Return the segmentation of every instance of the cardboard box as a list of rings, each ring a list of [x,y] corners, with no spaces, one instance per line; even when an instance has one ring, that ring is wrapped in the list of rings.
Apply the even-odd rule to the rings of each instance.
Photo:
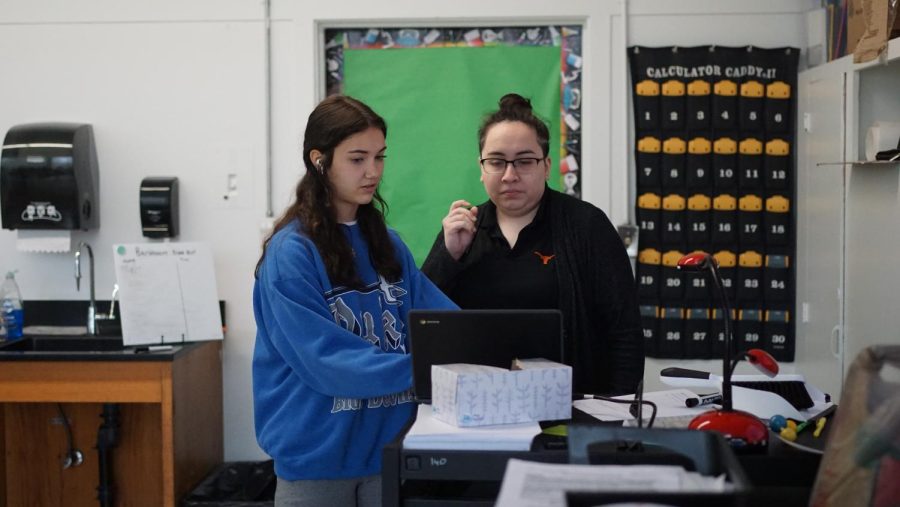
[[[886,45],[892,30],[897,30],[900,22],[900,16],[894,19],[894,23],[891,23],[891,11],[888,0],[848,0],[847,35],[847,54],[854,54],[854,63],[860,63],[874,59],[881,53]]]
[[[847,35],[846,54],[853,54],[855,49],[866,29],[865,8],[865,4],[872,0],[848,0],[847,25]]]
[[[570,419],[572,402],[572,370],[570,366],[543,359],[516,360],[520,370],[508,370],[496,367],[466,364],[432,365],[432,405],[434,416],[441,421],[463,427]]]

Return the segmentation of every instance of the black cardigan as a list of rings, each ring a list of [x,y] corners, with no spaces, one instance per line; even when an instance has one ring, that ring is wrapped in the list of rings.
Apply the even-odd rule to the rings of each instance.
[[[553,250],[557,257],[556,270],[559,292],[559,308],[563,315],[565,332],[565,361],[573,366],[574,390],[579,393],[618,394],[634,393],[644,371],[644,345],[641,329],[636,288],[629,259],[620,238],[604,212],[591,204],[547,188],[548,194],[542,202],[548,204]],[[447,252],[441,230],[421,270],[451,298],[458,275],[480,259],[467,251],[457,262]],[[485,291],[493,284],[502,284],[503,280],[485,279]],[[478,208],[494,207],[489,200]],[[486,213],[479,213],[477,227]],[[465,302],[455,301],[463,307]]]

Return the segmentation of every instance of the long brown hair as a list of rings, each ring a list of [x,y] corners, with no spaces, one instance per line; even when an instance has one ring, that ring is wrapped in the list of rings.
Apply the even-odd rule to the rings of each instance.
[[[274,225],[273,232],[263,241],[263,252],[257,264],[255,273],[257,278],[268,246],[275,233],[297,219],[301,229],[315,244],[323,260],[330,280],[334,286],[360,287],[361,283],[354,263],[352,250],[338,223],[332,200],[333,188],[327,176],[336,147],[347,138],[370,128],[378,128],[386,137],[387,129],[386,122],[367,105],[349,96],[333,95],[322,101],[309,116],[304,136],[303,157],[306,172],[296,187],[294,201]],[[371,260],[377,273],[392,281],[398,280],[402,272],[385,224],[384,213],[387,206],[376,189],[372,202],[358,207],[357,222],[369,247]],[[309,159],[312,150],[321,151],[320,170]]]

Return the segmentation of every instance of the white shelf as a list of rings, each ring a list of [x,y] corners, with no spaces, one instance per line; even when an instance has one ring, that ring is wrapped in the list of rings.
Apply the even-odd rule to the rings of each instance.
[[[889,41],[887,52],[887,60],[890,61],[900,60],[900,38],[896,38]]]
[[[892,161],[880,161],[850,161],[828,162],[824,162],[816,163],[816,167],[823,166],[832,166],[849,165],[872,166],[881,166],[886,165],[891,166],[891,165],[895,166],[900,165],[900,160]]]

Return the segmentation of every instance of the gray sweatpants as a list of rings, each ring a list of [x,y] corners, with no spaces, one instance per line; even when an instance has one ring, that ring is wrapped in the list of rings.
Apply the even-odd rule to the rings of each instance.
[[[306,507],[331,506],[344,507],[377,507],[381,505],[381,475],[375,475],[350,479],[322,480],[305,480],[289,481],[277,478],[275,497],[275,507]]]

